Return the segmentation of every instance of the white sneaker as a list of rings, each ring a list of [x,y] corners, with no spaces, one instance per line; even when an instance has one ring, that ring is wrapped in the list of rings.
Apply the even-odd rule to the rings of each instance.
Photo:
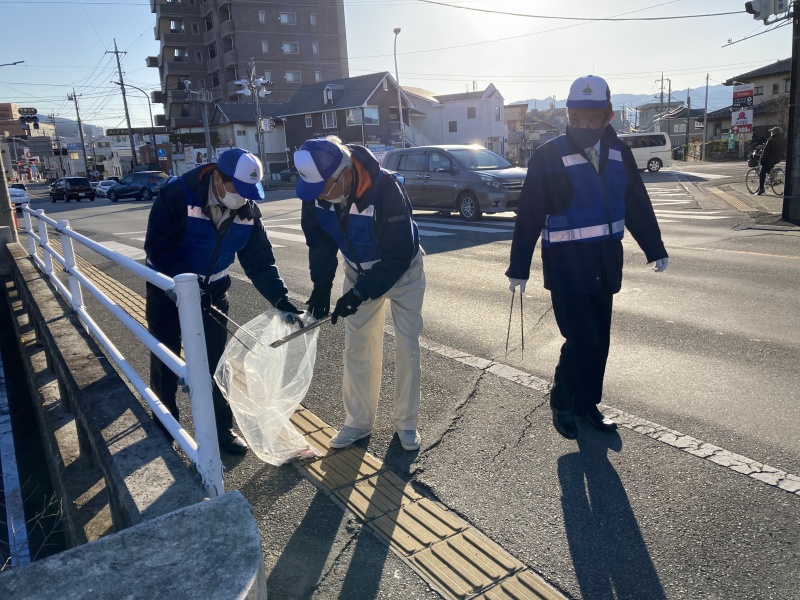
[[[397,434],[400,441],[401,445],[405,450],[410,451],[416,450],[420,447],[421,439],[416,429],[412,430],[397,430]]]
[[[329,442],[329,448],[339,449],[347,447],[351,445],[356,441],[372,434],[372,429],[361,429],[348,426],[344,426]]]

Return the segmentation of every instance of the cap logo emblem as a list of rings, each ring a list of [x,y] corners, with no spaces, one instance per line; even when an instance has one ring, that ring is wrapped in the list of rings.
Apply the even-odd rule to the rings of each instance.
[[[250,178],[253,179],[257,179],[258,177],[257,170],[255,170],[250,174]]]
[[[591,88],[589,84],[588,83],[582,92],[585,95],[589,95],[593,94],[593,90]]]

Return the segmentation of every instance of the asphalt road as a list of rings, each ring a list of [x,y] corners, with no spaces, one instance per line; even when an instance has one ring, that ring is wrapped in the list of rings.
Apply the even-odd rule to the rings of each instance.
[[[476,357],[512,367],[547,385],[562,343],[542,284],[538,250],[523,303],[525,352],[521,351],[518,302],[514,308],[508,356],[505,351],[510,299],[505,276],[514,215],[488,216],[475,225],[429,213],[418,213],[428,282],[424,314],[422,449],[417,453],[404,453],[393,434],[391,419],[393,337],[386,335],[381,407],[374,436],[359,443],[425,492],[459,514],[567,594],[577,598],[800,598],[800,552],[797,545],[800,497],[751,477],[735,459],[724,466],[628,428],[609,435],[582,429],[578,443],[563,440],[552,429],[545,391],[481,367]],[[625,237],[626,269],[622,292],[616,298],[604,402],[607,407],[791,474],[800,474],[798,357],[800,231],[756,227],[754,220],[705,190],[744,180],[745,164],[681,166],[690,175],[669,171],[645,175],[671,260],[667,273],[653,274],[631,236]],[[288,467],[276,469],[251,458],[227,462],[226,486],[241,489],[252,503],[264,533],[270,584],[277,597],[426,597],[433,593],[405,566]],[[125,251],[141,250],[150,201],[51,203],[33,191],[33,208],[44,208],[51,217],[68,219],[75,230]],[[311,291],[297,200],[276,192],[262,206],[281,271],[295,299],[304,300]],[[314,382],[304,404],[335,427],[344,419],[340,400],[342,331],[332,326],[321,331]],[[267,307],[249,283],[239,278],[232,288],[232,318],[244,323]],[[145,352],[106,318],[100,317],[142,374],[148,369]],[[142,295],[144,285],[95,255],[96,264]]]

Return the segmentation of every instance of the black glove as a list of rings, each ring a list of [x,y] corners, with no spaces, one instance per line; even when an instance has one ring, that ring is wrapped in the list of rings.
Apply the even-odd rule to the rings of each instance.
[[[331,319],[331,323],[335,325],[339,317],[346,317],[355,314],[358,308],[363,301],[353,287],[338,300]]]
[[[211,311],[212,302],[211,295],[206,289],[201,288],[200,296],[200,300],[201,310],[203,315],[209,315]]]
[[[285,317],[285,321],[292,325],[298,323],[302,324],[302,320],[294,315],[299,315],[304,312],[300,310],[286,297],[282,297],[275,305],[275,308],[286,313]]]
[[[306,302],[309,311],[315,319],[320,319],[328,315],[330,311],[330,302],[331,288],[319,288],[315,286],[309,298]]]

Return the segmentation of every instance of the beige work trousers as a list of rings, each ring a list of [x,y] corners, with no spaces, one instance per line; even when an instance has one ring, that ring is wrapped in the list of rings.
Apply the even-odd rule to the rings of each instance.
[[[399,281],[380,298],[368,300],[361,304],[356,313],[343,319],[345,327],[343,390],[343,402],[347,415],[344,425],[362,429],[372,429],[376,418],[381,385],[385,304],[389,300],[395,332],[395,382],[394,423],[397,430],[417,429],[420,400],[420,379],[421,373],[419,337],[423,327],[422,309],[426,282],[421,249]],[[357,277],[357,272],[345,261],[345,278],[343,293],[349,292]]]

